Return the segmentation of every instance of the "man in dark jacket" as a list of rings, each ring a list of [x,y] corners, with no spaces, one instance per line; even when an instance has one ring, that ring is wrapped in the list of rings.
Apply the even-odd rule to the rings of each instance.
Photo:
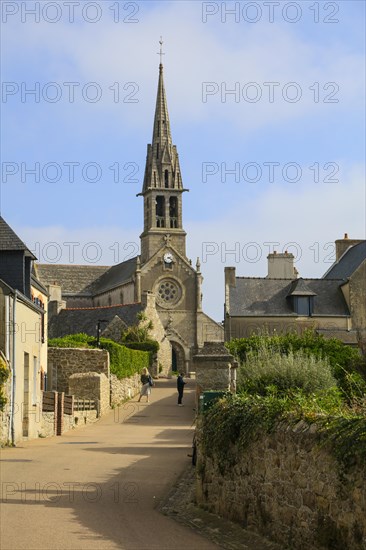
[[[183,394],[184,390],[184,386],[186,383],[183,379],[183,373],[180,373],[177,379],[178,400],[178,405],[183,407],[182,402]]]

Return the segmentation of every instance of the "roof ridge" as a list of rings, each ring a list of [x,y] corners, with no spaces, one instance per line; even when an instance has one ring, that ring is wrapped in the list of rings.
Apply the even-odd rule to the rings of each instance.
[[[108,269],[113,266],[100,265],[80,264],[70,264],[50,263],[40,263],[36,262],[36,265],[42,267],[46,266],[61,267],[79,267],[77,268],[84,267],[91,267],[104,268]]]
[[[282,278],[257,277],[256,277],[235,276],[236,279],[257,280],[279,281],[287,281],[292,282],[297,281],[301,279],[305,281],[321,281],[325,280],[332,281],[344,281],[344,279],[340,278],[329,278],[325,279],[322,277],[317,277],[319,278],[313,277],[314,278],[308,277],[302,277],[294,279]]]

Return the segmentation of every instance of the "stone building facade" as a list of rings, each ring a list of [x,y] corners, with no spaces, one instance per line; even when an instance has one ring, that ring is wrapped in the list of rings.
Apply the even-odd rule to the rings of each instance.
[[[235,267],[225,267],[225,339],[248,337],[250,334],[265,330],[271,332],[301,332],[309,328],[315,329],[318,333],[330,338],[337,338],[349,345],[364,347],[366,343],[366,241],[349,239],[347,233],[344,238],[335,241],[336,261],[320,279],[307,279],[299,277],[294,265],[294,255],[287,253],[279,254],[273,253],[268,256],[268,276],[263,278],[245,277],[236,277]]]
[[[152,142],[148,146],[145,172],[142,191],[139,195],[143,197],[144,224],[141,236],[141,255],[111,267],[104,266],[51,265],[37,264],[37,275],[50,292],[49,316],[51,337],[64,335],[67,325],[70,333],[79,332],[95,333],[95,322],[92,326],[88,318],[107,320],[102,329],[112,334],[110,324],[113,320],[114,336],[118,331],[119,319],[124,327],[135,323],[137,310],[144,311],[154,324],[152,335],[160,344],[158,360],[164,375],[173,370],[190,371],[193,354],[207,341],[223,341],[223,328],[202,311],[202,276],[198,258],[194,268],[186,253],[186,233],[183,227],[183,212],[182,195],[188,189],[184,189],[177,148],[172,141],[163,74],[163,67],[160,63]],[[87,324],[89,330],[82,330]],[[71,321],[77,317],[77,323]]]

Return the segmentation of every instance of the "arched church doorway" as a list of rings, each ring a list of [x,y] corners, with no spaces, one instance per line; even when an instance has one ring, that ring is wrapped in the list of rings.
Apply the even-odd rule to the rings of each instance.
[[[176,351],[172,346],[172,371],[173,373],[177,373],[178,372],[177,359],[177,355]]]
[[[185,360],[185,353],[183,347],[178,343],[174,341],[171,341],[172,351],[172,372],[174,373],[181,372],[185,373],[186,371]]]

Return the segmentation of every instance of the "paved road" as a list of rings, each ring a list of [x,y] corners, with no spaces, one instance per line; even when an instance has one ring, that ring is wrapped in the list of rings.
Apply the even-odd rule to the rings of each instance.
[[[170,549],[217,550],[218,546],[162,514],[156,509],[159,503],[170,490],[187,464],[192,437],[194,387],[185,390],[184,407],[177,407],[174,380],[161,380],[155,385],[150,404],[131,401],[94,424],[69,432],[62,436],[20,443],[17,448],[3,450],[1,456],[1,484],[2,490],[0,546],[2,550],[85,549]]]

